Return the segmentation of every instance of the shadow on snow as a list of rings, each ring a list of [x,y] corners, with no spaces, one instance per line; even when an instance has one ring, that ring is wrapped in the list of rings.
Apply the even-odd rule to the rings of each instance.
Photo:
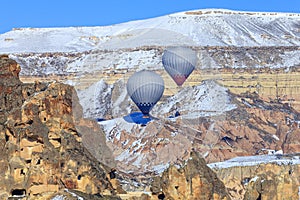
[[[145,117],[142,112],[135,112],[133,113],[132,113],[128,115],[123,117],[123,118],[126,122],[140,124],[145,125],[150,121],[153,119],[150,117]]]

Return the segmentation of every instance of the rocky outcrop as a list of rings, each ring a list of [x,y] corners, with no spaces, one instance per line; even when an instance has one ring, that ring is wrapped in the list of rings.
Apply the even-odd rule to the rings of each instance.
[[[225,162],[214,164],[210,164],[210,166],[224,184],[228,191],[231,198],[235,200],[245,199],[243,200],[258,199],[299,199],[299,191],[300,181],[299,177],[300,171],[300,165],[299,154],[287,155],[279,155],[273,156],[269,155],[240,158],[241,161],[234,164],[234,162],[230,160]]]
[[[299,177],[300,157],[300,153],[285,155],[280,154],[272,155],[266,155],[243,157],[239,157],[223,162],[213,163],[206,165],[204,159],[200,157],[198,153],[192,152],[188,160],[181,165],[172,165],[159,176],[154,178],[151,186],[152,196],[153,199],[205,199],[227,199],[238,200],[242,199],[246,200],[267,199],[273,200],[278,199],[299,199],[299,189],[300,181]]]
[[[192,152],[189,159],[186,162],[185,166],[179,168],[174,165],[170,167],[163,173],[161,177],[156,177],[153,182],[151,188],[153,195],[157,195],[158,199],[188,199],[190,200],[195,199],[200,199],[229,200],[230,198],[224,185],[218,178],[216,174],[207,166],[203,158],[200,157],[196,152]]]
[[[274,101],[270,102],[264,101],[255,93],[245,93],[238,95],[231,93],[225,88],[217,84],[210,81],[204,81],[201,85],[192,87],[184,87],[178,94],[162,100],[152,111],[156,117],[145,126],[143,126],[134,122],[143,119],[132,119],[136,116],[132,114],[110,120],[99,122],[103,127],[106,133],[107,145],[113,150],[113,154],[117,161],[117,165],[120,170],[138,174],[142,174],[147,171],[158,172],[165,168],[170,164],[181,162],[187,159],[190,151],[194,149],[202,155],[208,163],[223,161],[234,157],[267,154],[270,152],[282,151],[284,153],[295,153],[300,151],[299,130],[299,112],[288,104]],[[180,110],[181,115],[175,118],[174,114],[176,109]]]
[[[106,146],[104,136],[96,123],[88,120],[82,119],[82,111],[78,101],[76,93],[73,87],[59,83],[54,82],[50,83],[42,83],[36,82],[32,84],[24,84],[19,80],[18,76],[20,69],[17,63],[6,56],[1,56],[0,59],[0,92],[0,163],[0,177],[1,181],[0,186],[1,189],[0,194],[1,199],[11,196],[30,196],[30,198],[36,198],[56,192],[64,188],[77,190],[89,194],[116,193],[117,185],[110,182],[108,177],[108,173],[113,165],[111,159],[110,152]],[[102,160],[108,165],[104,165],[98,161]],[[89,147],[89,149],[85,148],[83,144]],[[97,132],[98,136],[94,133]]]
[[[220,136],[216,147],[212,150],[211,154],[207,156],[206,161],[211,162],[221,161],[222,156],[224,160],[241,155],[250,155],[267,154],[269,150],[277,151],[281,151],[284,153],[296,153],[300,151],[300,140],[294,136],[299,135],[300,130],[298,124],[299,113],[291,107],[286,104],[278,103],[274,102],[270,103],[262,100],[254,94],[255,95],[249,95],[237,96],[235,101],[238,106],[238,108],[227,113],[223,120],[215,123],[215,127],[219,130]],[[227,150],[227,157],[223,157],[226,155]],[[232,155],[233,152],[237,155]]]

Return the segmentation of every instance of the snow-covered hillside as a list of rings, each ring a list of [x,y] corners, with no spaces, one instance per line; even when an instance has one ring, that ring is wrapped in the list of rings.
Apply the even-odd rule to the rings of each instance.
[[[300,65],[300,14],[286,13],[265,13],[243,12],[218,9],[204,9],[177,13],[150,19],[135,21],[108,26],[90,27],[42,28],[30,28],[16,29],[0,35],[0,53],[6,53],[20,64],[22,69],[21,76],[76,75],[88,74],[105,71],[106,74],[133,71],[144,69],[155,70],[162,70],[161,58],[163,50],[168,46],[186,45],[194,48],[197,52],[199,60],[197,68],[200,69],[230,67],[231,68],[259,68],[263,67],[274,68],[290,68]]]
[[[172,14],[151,19],[135,21],[108,26],[96,27],[78,27],[56,28],[19,28],[0,35],[0,53],[42,52],[79,52],[96,49],[108,49],[131,48],[150,45],[158,45],[158,46],[183,44],[203,46],[226,46],[230,45],[239,46],[283,46],[300,45],[300,14],[286,13],[263,13],[245,12],[217,9],[206,9]]]
[[[161,118],[168,117],[178,111],[180,111],[181,115],[186,119],[191,118],[220,115],[237,107],[229,101],[231,100],[227,89],[217,84],[212,80],[207,81],[199,85],[191,87],[191,86],[180,89],[179,92],[161,101],[156,105],[154,107],[151,112],[153,116]],[[124,80],[120,80],[115,83],[110,85],[106,83],[101,78],[101,80],[93,84],[89,87],[83,90],[79,90],[77,91],[80,102],[83,107],[84,116],[88,118],[100,118],[104,119],[113,118],[118,118],[129,114],[135,111],[139,111],[132,101],[129,97],[126,90],[123,89],[126,87]]]
[[[167,167],[169,162],[176,162],[177,157],[184,157],[186,153],[192,146],[195,136],[199,131],[195,129],[199,122],[199,117],[218,116],[219,118],[227,112],[236,108],[236,105],[232,103],[231,97],[227,89],[219,85],[212,81],[206,81],[201,84],[194,87],[189,87],[183,88],[175,95],[160,101],[161,105],[156,105],[151,113],[155,118],[148,123],[146,127],[141,126],[137,121],[145,121],[142,117],[137,115],[130,106],[134,103],[128,97],[128,95],[118,95],[122,98],[122,102],[117,99],[107,99],[106,92],[102,91],[103,95],[98,98],[97,109],[92,110],[86,109],[85,113],[91,116],[102,113],[98,111],[101,108],[108,110],[102,114],[109,113],[107,105],[113,105],[110,109],[113,114],[113,119],[99,122],[105,132],[107,143],[112,150],[116,160],[118,161],[119,169],[125,171],[154,171],[158,173]],[[90,96],[90,99],[85,98],[83,105],[89,102],[93,105],[94,101],[92,96],[87,94],[94,86],[93,84],[86,92],[83,96]],[[180,117],[173,117],[176,110],[181,112]],[[165,146],[159,150],[156,148],[160,145]],[[197,120],[196,124],[191,124],[193,120]],[[100,80],[101,88],[105,88]],[[106,91],[111,90],[108,85]],[[126,108],[121,105],[126,105]]]
[[[278,154],[276,155],[269,155],[251,156],[239,157],[233,158],[223,162],[213,163],[207,165],[211,168],[212,168],[218,169],[225,168],[241,166],[253,166],[263,164],[271,163],[275,163],[278,165],[299,165],[300,163],[300,159],[299,155],[286,155]]]
[[[152,111],[156,117],[158,115],[163,115],[167,116],[180,110],[181,115],[185,118],[192,118],[209,116],[220,115],[237,107],[230,102],[230,97],[228,94],[228,89],[225,88],[217,84],[213,81],[209,80],[204,82],[200,85],[195,86],[191,87],[186,87],[181,90],[177,93],[170,97],[160,104],[154,107]]]

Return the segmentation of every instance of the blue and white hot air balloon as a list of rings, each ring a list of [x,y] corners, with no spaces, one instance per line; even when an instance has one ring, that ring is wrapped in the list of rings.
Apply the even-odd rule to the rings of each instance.
[[[156,74],[155,72],[144,70],[143,70],[133,74],[128,80],[127,83],[127,91],[129,95],[133,101],[144,115],[149,116],[149,113],[155,104],[159,101],[163,94],[164,90],[164,82],[160,75]]]
[[[180,87],[186,80],[193,71],[195,69],[197,62],[197,53],[193,50],[191,48],[178,46],[180,47],[172,47],[165,49],[162,58],[162,62],[164,67],[167,72],[176,83]]]

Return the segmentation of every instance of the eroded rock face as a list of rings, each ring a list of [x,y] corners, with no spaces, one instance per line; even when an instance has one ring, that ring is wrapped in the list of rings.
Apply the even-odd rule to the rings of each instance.
[[[81,118],[82,114],[82,110],[78,103],[77,95],[73,87],[59,83],[44,83],[24,84],[19,80],[18,76],[20,69],[17,63],[5,56],[0,56],[0,92],[0,166],[0,189],[0,198],[16,195],[35,197],[51,192],[56,192],[63,188],[78,190],[88,194],[100,194],[106,191],[112,191],[114,194],[114,187],[107,177],[108,171],[113,164],[110,158],[110,153],[105,144],[105,138],[96,123]],[[109,165],[109,168],[98,161],[102,160]],[[91,145],[91,141],[97,142],[97,146]],[[90,147],[87,151],[83,144]],[[91,137],[91,133],[97,132],[98,136],[94,133]]]
[[[112,150],[113,154],[117,161],[118,168],[123,171],[129,171],[136,174],[140,174],[151,171],[162,171],[157,169],[167,168],[168,164],[172,164],[187,159],[190,151],[194,149],[202,155],[208,163],[223,161],[234,157],[266,154],[270,151],[280,151],[284,153],[295,153],[300,151],[300,143],[298,135],[300,134],[299,117],[299,112],[289,105],[281,102],[269,102],[262,100],[256,93],[247,93],[239,95],[232,94],[219,86],[215,83],[211,85],[215,88],[220,87],[222,91],[216,102],[213,98],[218,93],[214,92],[210,94],[199,89],[204,87],[207,82],[203,82],[203,86],[191,87],[184,92],[180,92],[182,98],[176,99],[178,95],[162,100],[161,104],[155,108],[157,119],[151,121],[144,126],[134,123],[134,120],[128,120],[128,116],[100,122],[105,131],[108,145]],[[201,97],[190,101],[182,101],[180,100],[189,96],[193,92]],[[176,110],[175,107],[180,111],[181,115],[177,117],[173,116]],[[210,110],[206,111],[204,105],[205,103]],[[228,103],[221,101],[228,97]],[[222,102],[225,106],[220,106]],[[220,105],[219,109],[215,108]]]
[[[296,153],[300,151],[300,144],[299,137],[296,137],[300,132],[298,123],[299,113],[291,107],[286,104],[274,102],[270,102],[262,101],[258,96],[252,96],[244,95],[235,97],[235,101],[238,106],[238,108],[227,113],[223,120],[221,120],[215,123],[215,128],[220,133],[217,145],[206,158],[207,162],[214,162],[226,160],[238,156],[242,156],[263,154],[267,154],[269,150],[280,151],[287,154],[290,153]]]
[[[299,197],[299,189],[300,181],[299,177],[300,171],[299,159],[299,155],[296,154],[292,155],[276,155],[274,160],[270,162],[261,163],[256,165],[250,165],[246,166],[242,163],[238,166],[216,168],[212,166],[213,170],[224,184],[229,192],[230,197],[235,200],[244,199],[246,200],[251,199],[298,199]],[[266,156],[265,155],[266,159],[273,156]],[[226,166],[226,162],[220,165]],[[258,158],[253,161],[257,162]],[[247,158],[244,159],[247,161]]]
[[[219,180],[217,176],[206,164],[203,158],[200,157],[198,153],[192,152],[189,159],[184,167],[179,168],[172,166],[163,173],[161,177],[156,177],[153,182],[151,190],[153,194],[158,196],[158,198],[165,196],[165,199],[218,199],[227,200],[231,198],[227,195],[227,191],[223,183]]]
[[[183,166],[178,166],[172,165],[159,176],[155,177],[151,189],[154,198],[177,199],[227,199],[238,200],[242,199],[246,200],[253,199],[299,199],[299,187],[300,183],[299,174],[299,163],[300,153],[284,155],[280,154],[243,157],[238,157],[224,162],[214,163],[206,165],[204,159],[199,157],[198,153],[192,152],[190,158],[185,162]]]

